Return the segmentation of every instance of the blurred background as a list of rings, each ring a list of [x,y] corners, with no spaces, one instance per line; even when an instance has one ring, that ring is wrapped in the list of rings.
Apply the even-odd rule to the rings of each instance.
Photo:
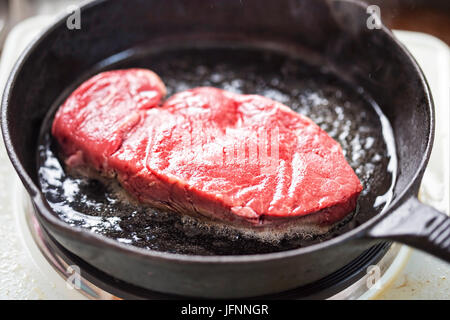
[[[395,29],[418,31],[434,35],[450,45],[450,0],[363,0],[368,3],[378,5],[381,9],[381,17],[383,22],[390,28]],[[4,39],[7,33],[14,25],[28,17],[39,14],[52,14],[65,10],[70,4],[78,4],[87,1],[75,0],[0,0],[0,51]]]
[[[415,31],[427,33],[436,36],[445,42],[450,46],[450,0],[365,0],[366,3],[375,4],[381,7],[381,17],[383,22],[390,28],[395,29]]]

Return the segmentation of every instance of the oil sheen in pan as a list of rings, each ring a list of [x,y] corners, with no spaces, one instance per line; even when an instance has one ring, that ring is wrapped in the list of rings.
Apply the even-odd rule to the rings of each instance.
[[[286,56],[274,51],[249,49],[202,49],[167,50],[159,52],[135,55],[105,66],[95,72],[119,68],[139,67],[152,69],[161,76],[168,89],[168,96],[180,91],[199,86],[213,86],[240,93],[262,95],[278,101],[311,118],[341,144],[347,159],[362,182],[364,189],[359,199],[357,211],[350,220],[325,235],[308,238],[289,238],[277,243],[262,242],[231,231],[227,234],[219,234],[213,230],[208,231],[174,213],[161,211],[131,203],[118,195],[116,185],[80,176],[72,175],[64,170],[63,162],[58,158],[58,149],[49,132],[54,113],[59,105],[67,96],[68,92],[59,99],[45,122],[40,139],[39,154],[39,175],[41,186],[49,203],[62,220],[71,225],[81,227],[131,245],[166,252],[203,255],[220,255],[266,253],[286,250],[326,240],[357,226],[383,210],[392,198],[392,188],[395,182],[396,170],[396,155],[392,130],[389,123],[376,104],[364,94],[363,90],[348,85],[332,74],[318,68],[310,66],[298,59]]]

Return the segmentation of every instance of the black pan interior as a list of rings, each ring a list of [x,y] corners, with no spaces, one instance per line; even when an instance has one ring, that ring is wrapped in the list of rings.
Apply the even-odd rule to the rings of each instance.
[[[55,101],[42,126],[39,142],[38,163],[39,181],[49,203],[59,217],[68,224],[85,228],[130,245],[166,252],[201,255],[233,255],[276,252],[304,246],[327,240],[358,226],[383,210],[391,201],[397,173],[397,164],[395,144],[391,126],[373,98],[360,87],[353,85],[326,68],[310,64],[303,58],[281,50],[238,45],[216,46],[206,45],[194,48],[184,47],[139,48],[127,51],[104,60],[74,83]],[[68,173],[58,155],[58,149],[49,132],[54,113],[61,103],[76,86],[93,74],[106,70],[132,67],[139,67],[152,69],[161,76],[168,89],[168,96],[180,91],[199,86],[212,86],[246,94],[260,94],[281,102],[312,119],[341,144],[347,159],[364,185],[364,189],[358,202],[358,210],[343,223],[324,236],[286,238],[279,243],[268,243],[249,238],[235,232],[219,235],[213,231],[208,231],[191,221],[186,221],[177,214],[140,206],[121,200],[116,193],[117,186],[112,182],[105,182]]]

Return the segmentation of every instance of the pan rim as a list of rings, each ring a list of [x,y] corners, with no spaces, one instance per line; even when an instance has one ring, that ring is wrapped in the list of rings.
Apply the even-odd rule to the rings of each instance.
[[[36,38],[30,43],[17,60],[9,77],[3,93],[1,108],[1,120],[2,132],[7,153],[19,177],[24,185],[37,209],[37,216],[45,221],[53,228],[71,238],[99,247],[105,247],[119,251],[126,254],[151,259],[156,259],[186,263],[240,263],[257,262],[280,259],[309,253],[327,248],[348,240],[362,238],[368,230],[391,213],[411,197],[411,192],[416,184],[421,178],[430,156],[434,138],[435,121],[434,114],[434,106],[429,86],[421,69],[412,55],[383,23],[381,30],[388,36],[391,41],[401,49],[418,75],[426,98],[426,109],[430,119],[426,148],[419,165],[410,181],[402,191],[391,203],[384,212],[381,212],[359,226],[332,239],[305,247],[278,252],[258,254],[236,255],[217,255],[207,256],[172,253],[140,248],[130,245],[124,244],[100,234],[93,233],[83,228],[71,226],[56,217],[38,186],[32,180],[19,160],[9,132],[8,110],[10,97],[18,77],[22,70],[25,62],[39,44],[52,32],[65,23],[70,14],[62,14]],[[81,10],[91,9],[109,0],[96,0],[87,2],[80,6]],[[352,3],[366,9],[366,4],[353,0],[335,0],[333,1]]]

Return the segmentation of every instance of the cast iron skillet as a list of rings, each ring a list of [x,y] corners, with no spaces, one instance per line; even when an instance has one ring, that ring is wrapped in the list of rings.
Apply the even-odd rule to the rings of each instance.
[[[230,0],[224,1],[202,0],[155,0],[103,1],[86,4],[81,10],[82,30],[68,30],[65,17],[58,21],[28,48],[16,65],[8,82],[2,103],[2,129],[7,150],[11,160],[30,196],[40,222],[60,244],[95,267],[126,282],[160,292],[199,297],[248,297],[278,292],[313,282],[343,267],[379,241],[387,239],[407,243],[450,262],[450,222],[445,215],[419,202],[416,196],[432,147],[434,127],[433,105],[428,86],[421,71],[412,57],[385,27],[371,30],[366,27],[367,17],[366,6],[354,1],[316,0]],[[234,256],[190,256],[139,249],[64,223],[52,211],[39,187],[36,163],[37,141],[42,122],[54,100],[81,75],[86,73],[99,62],[120,52],[148,43],[157,43],[162,41],[173,44],[184,43],[195,44],[204,41],[219,41],[237,43],[260,43],[306,52],[311,60],[331,66],[350,81],[357,83],[375,98],[393,127],[398,153],[398,175],[394,190],[394,199],[386,210],[353,230],[330,240],[303,248],[276,253]]]

